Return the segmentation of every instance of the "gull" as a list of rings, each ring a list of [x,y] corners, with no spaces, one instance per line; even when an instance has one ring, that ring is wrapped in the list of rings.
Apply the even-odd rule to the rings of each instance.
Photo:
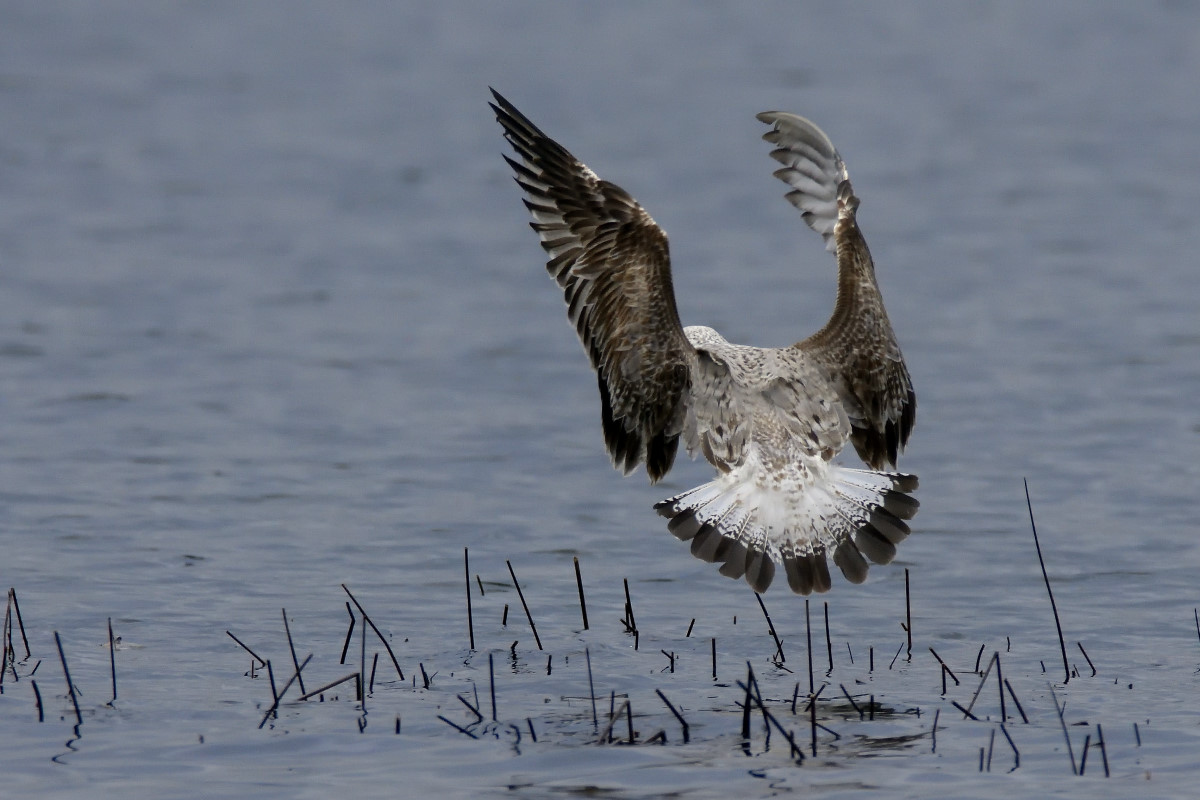
[[[833,315],[818,332],[786,348],[759,348],[730,343],[709,326],[682,326],[676,306],[666,234],[627,191],[601,178],[492,89],[491,106],[517,158],[506,156],[548,260],[546,267],[565,295],[568,314],[598,377],[604,443],[615,467],[628,474],[642,463],[652,484],[670,471],[681,437],[690,456],[702,455],[716,470],[716,479],[654,505],[676,538],[690,542],[691,552],[734,580],[743,577],[756,593],[766,592],[780,566],[792,591],[802,595],[831,589],[828,556],[851,584],[864,582],[870,562],[890,563],[917,510],[917,476],[895,470],[914,423],[916,404],[912,383],[883,304],[870,254],[855,217],[859,205],[842,158],[823,131],[805,118],[776,110],[756,116],[771,128],[762,137],[776,148],[769,155],[784,166],[773,174],[791,187],[786,196],[838,260],[838,289]],[[869,469],[844,467],[833,461],[849,442]]]

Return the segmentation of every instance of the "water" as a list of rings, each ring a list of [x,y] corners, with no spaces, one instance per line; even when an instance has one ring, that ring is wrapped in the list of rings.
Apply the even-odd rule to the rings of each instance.
[[[15,586],[34,654],[0,696],[0,774],[9,793],[53,797],[122,792],[164,797],[474,794],[554,797],[601,789],[620,797],[757,795],[799,790],[844,797],[870,786],[920,796],[1100,793],[1178,795],[1194,786],[1197,572],[1194,503],[1200,447],[1200,284],[1194,278],[1200,15],[1188,4],[1098,5],[719,7],[561,4],[320,7],[127,3],[9,8],[0,50],[0,587]],[[743,753],[736,681],[749,658],[775,714],[808,747],[808,727],[788,708],[796,680],[808,691],[803,600],[774,591],[765,597],[794,674],[770,663],[774,647],[750,592],[687,555],[648,508],[655,500],[707,478],[704,465],[683,464],[658,488],[614,473],[603,456],[594,383],[542,268],[486,102],[492,84],[598,171],[632,191],[670,234],[681,315],[748,344],[786,344],[821,325],[833,300],[833,264],[780,195],[753,113],[775,107],[815,118],[843,151],[863,202],[861,218],[921,403],[905,468],[921,475],[923,509],[897,563],[813,603],[815,678],[885,706],[861,723],[847,702],[823,704],[818,757],[797,768],[777,731],[767,750],[759,720]],[[345,582],[397,648],[405,682],[382,659],[366,716],[342,687],[338,702],[291,704],[259,731],[271,692],[226,630],[272,658],[280,684],[291,671],[279,611],[286,608],[310,689],[355,670],[359,639],[338,664],[348,621]],[[965,722],[948,701],[970,702],[979,645],[998,652],[1031,724],[1007,712],[1021,767],[1000,735],[994,677],[978,700],[991,722]],[[584,651],[588,650],[605,725],[610,691],[630,697],[641,739],[663,729],[667,746],[595,747]],[[1027,476],[1072,663],[1083,675],[1067,684],[1023,504]],[[436,718],[472,722],[456,693],[488,690],[487,653],[494,657],[500,721],[474,741]],[[1082,779],[1073,778],[1047,680],[1067,703],[1075,757],[1100,722],[1114,780],[1104,785],[1096,747]],[[467,650],[462,548],[487,592],[474,598],[477,653]],[[85,715],[76,737],[51,632],[59,630]],[[913,656],[886,667],[901,644],[905,567],[912,577]],[[513,561],[546,649],[534,645],[504,562]],[[571,557],[580,557],[593,627],[582,633]],[[106,617],[117,631],[118,700],[110,708]],[[621,628],[627,577],[639,626],[638,651]],[[943,700],[933,646],[963,681]],[[822,600],[829,600],[835,669],[827,679]],[[678,704],[692,727],[689,745],[654,689]],[[39,724],[28,674],[36,659],[47,720]],[[718,682],[711,680],[710,638],[718,638]],[[994,733],[992,772],[977,766]]]

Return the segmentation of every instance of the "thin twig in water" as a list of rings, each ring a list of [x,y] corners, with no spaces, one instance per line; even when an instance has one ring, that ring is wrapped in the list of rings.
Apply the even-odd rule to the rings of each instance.
[[[475,644],[473,628],[473,613],[469,577],[469,549],[464,546],[464,572],[466,593],[469,637],[469,647],[471,651],[475,651]]]
[[[1066,653],[1065,641],[1058,612],[1051,588],[1040,546],[1033,514],[1027,479],[1023,479],[1032,530],[1039,562],[1049,597],[1059,639],[1065,675],[1064,683],[1069,682],[1071,676]]]
[[[40,691],[35,680],[31,681],[33,691],[35,696],[35,701],[38,713],[38,719],[39,723],[44,722],[44,710]],[[1135,732],[1136,730],[1136,722],[1135,724]],[[1140,737],[1139,739],[1139,747],[1140,745]]]
[[[279,703],[281,699],[291,685],[297,678],[299,674],[312,658],[314,654],[309,654],[298,666],[297,670],[288,681],[276,697],[273,703],[264,716],[259,726],[260,729],[264,726],[271,716],[278,708]]]
[[[811,636],[811,629],[810,608],[809,599],[805,597],[806,646],[808,665],[809,687],[809,696],[813,694],[815,685],[814,681]]]
[[[334,681],[319,688],[305,694],[297,699],[303,701],[326,692],[334,687],[351,680],[360,679],[359,673],[350,673],[342,678]]]
[[[1080,774],[1077,768],[1070,738],[1066,723],[1064,717],[1063,710],[1058,703],[1056,694],[1052,685],[1048,684],[1064,736],[1071,762],[1072,772],[1077,775]]]
[[[690,740],[689,726],[685,719],[675,706],[670,702],[661,690],[655,689],[656,692],[679,722],[681,724],[683,736],[683,743],[687,744]]]
[[[1091,660],[1086,651],[1082,646],[1081,642],[1076,642],[1079,649],[1084,656],[1088,664],[1092,671],[1091,677],[1095,677],[1097,673],[1097,670]]]
[[[383,644],[388,654],[391,659],[401,681],[404,681],[404,674],[392,649],[390,644],[359,602],[343,582],[342,587],[358,609],[365,623],[369,625]]]
[[[773,625],[771,618],[759,593],[755,592],[754,595],[763,613],[768,625],[769,631],[776,645],[776,655],[781,663],[787,661],[782,649],[782,643]]]
[[[11,643],[11,595],[10,597],[5,612],[3,625],[0,629],[0,694],[3,690],[3,684],[4,678],[8,670],[8,662],[9,652],[13,650]],[[13,675],[17,675],[15,664],[15,652],[14,657]]]
[[[760,695],[757,691],[757,683],[751,684],[745,684],[740,681],[736,681],[737,686],[747,692],[748,701],[747,706],[751,703],[757,705],[763,714],[767,724],[768,740],[770,726],[774,726],[779,733],[789,742],[790,754],[800,762],[804,761],[804,754],[795,741],[794,734],[786,729],[765,706]],[[752,685],[754,691],[750,690]]]
[[[1028,718],[1024,711],[1022,706],[1013,689],[1008,679],[1004,679],[1004,684],[1008,691],[1009,695],[1012,699],[1025,724],[1029,723]]]
[[[306,693],[302,676],[300,675],[299,666],[288,622],[285,607],[282,611],[283,622],[291,656],[299,683],[300,690],[302,695]]]
[[[573,559],[581,610],[583,626],[583,630],[588,630],[589,627],[585,597],[579,561],[578,557],[574,557]]]
[[[911,600],[910,591],[909,568],[905,568],[905,588],[906,610],[906,624],[905,628],[907,635],[907,659],[911,662],[912,644]]]
[[[844,685],[839,683],[839,687],[850,704],[858,714],[861,721],[864,717],[864,713],[851,696]]]
[[[1001,661],[998,651],[994,654],[994,658],[997,674],[997,682],[999,697],[1001,717],[1001,723],[1007,722],[1007,717],[1006,706],[1004,694],[1004,681],[1002,673]]]
[[[111,677],[113,694],[112,699],[106,704],[112,706],[118,698],[117,691],[115,663],[115,639],[112,628],[111,617],[107,620],[108,627],[109,643],[110,661]]]
[[[535,641],[539,650],[543,650],[538,633],[527,604],[511,563],[511,561],[506,560],[507,565],[526,615],[532,631],[535,637]]]
[[[827,675],[831,675],[833,671],[832,648],[829,621],[829,609],[827,600],[824,604],[824,617],[826,641],[827,645],[828,666]]]
[[[438,714],[438,719],[444,722],[460,732],[468,736],[473,739],[478,739],[477,735],[451,721],[444,716]],[[397,720],[397,733],[399,728],[399,720]]]
[[[625,598],[625,612],[626,616],[624,622],[627,632],[637,634],[638,630],[633,610],[629,588],[628,579],[623,579]]]
[[[259,656],[243,642],[237,637],[229,631],[227,629],[226,634],[232,639],[248,653],[259,662],[261,666],[265,667],[268,662]]]
[[[15,588],[10,588],[9,595],[13,607],[26,654],[25,659],[28,660],[31,656],[31,652],[23,623],[23,619],[19,608],[19,604],[15,592]]]
[[[75,687],[70,677],[69,671],[65,657],[59,633],[55,630],[54,635],[68,689],[68,693],[72,701],[78,725],[82,723],[82,718],[78,703]]]
[[[969,718],[976,721],[980,721],[970,711],[962,706],[956,701],[951,700],[951,703],[955,708],[965,714],[965,718]]]
[[[960,685],[960,681],[952,670],[948,666],[936,651],[931,647],[927,648],[935,658],[942,666],[945,673],[949,673],[950,676],[954,681],[956,685]]]
[[[998,653],[995,653],[992,659],[989,660],[987,668],[982,675],[979,685],[974,693],[970,702],[967,707],[968,711],[972,709],[990,673],[992,668],[998,661]]]
[[[1106,750],[1106,744],[1103,735],[1100,723],[1097,723],[1097,738],[1102,757],[1102,761],[1106,778],[1110,777],[1109,767]]]
[[[359,675],[365,674],[365,668],[366,660],[365,656],[366,650],[366,640],[367,628],[365,625],[361,628],[360,643],[360,664]],[[365,722],[366,707],[365,698],[361,692],[362,686],[361,681],[357,684],[360,691],[357,700],[361,701],[361,709],[363,713],[363,722]]]
[[[809,703],[811,738],[811,750],[814,757],[817,755],[817,732],[816,709],[816,704],[818,693],[814,694],[810,694]]]
[[[346,602],[346,607],[350,617],[350,621],[349,628],[347,632],[340,657],[339,664],[345,664],[345,660],[349,645],[351,641],[355,629],[356,619],[349,602]]]
[[[496,695],[495,690],[494,669],[493,654],[489,652],[489,685],[491,701],[492,718],[493,722],[498,721],[497,714]]]
[[[610,713],[606,727],[601,733],[597,741],[598,744],[607,744],[612,742],[612,730],[616,722],[625,711],[629,704],[628,700],[624,700],[621,707],[617,708]]]
[[[598,729],[598,722],[596,706],[596,700],[593,679],[592,670],[590,662],[590,651],[585,647],[585,656],[587,667],[589,690],[589,695],[591,702],[593,720],[594,732]]]
[[[477,718],[476,722],[482,722],[485,718],[476,706],[460,694],[456,696]]]
[[[1014,753],[1014,759],[1015,761],[1013,769],[1014,771],[1020,767],[1020,756],[1019,751],[1016,746],[1007,730],[1003,722],[1000,726],[1000,730],[1005,737]]]
[[[742,721],[741,736],[742,740],[747,741],[751,738],[750,725],[750,713],[752,697],[750,686],[753,675],[752,668],[748,673],[748,677],[745,684],[738,682],[739,687],[744,685],[745,691],[745,695],[742,707]]]

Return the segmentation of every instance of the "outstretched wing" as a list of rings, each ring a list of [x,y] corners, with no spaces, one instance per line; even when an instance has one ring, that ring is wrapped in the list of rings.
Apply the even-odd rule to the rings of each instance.
[[[826,240],[826,248],[836,253],[839,269],[838,290],[834,313],[822,330],[794,346],[825,367],[850,417],[853,429],[852,440],[861,459],[874,469],[894,468],[915,423],[916,399],[905,363],[886,313],[876,279],[870,252],[855,219],[859,201],[852,189],[844,163],[825,133],[805,118],[782,112],[763,112],[757,119],[774,127],[762,137],[777,147],[770,155],[785,166],[773,174],[793,188],[785,197],[802,212],[806,222]]]
[[[494,89],[493,111],[520,160],[505,157],[527,197],[525,202],[533,218],[532,225],[548,255],[547,269],[564,291],[569,316],[598,375],[605,443],[615,466],[627,474],[643,461],[652,483],[665,475],[674,461],[690,388],[690,366],[696,357],[682,330],[673,294],[667,236],[627,192],[597,175],[540,130]]]

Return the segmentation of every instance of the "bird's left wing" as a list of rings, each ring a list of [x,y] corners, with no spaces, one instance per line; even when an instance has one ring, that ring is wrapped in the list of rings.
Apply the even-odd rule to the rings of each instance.
[[[606,446],[615,466],[627,474],[644,461],[651,482],[659,479],[671,468],[686,415],[695,353],[682,331],[673,294],[667,236],[627,191],[599,177],[554,140],[548,137],[494,89],[493,111],[520,159],[506,158],[526,196],[525,203],[533,217],[532,225],[549,257],[546,267],[564,292],[570,318],[597,374],[602,404],[602,421]]]

